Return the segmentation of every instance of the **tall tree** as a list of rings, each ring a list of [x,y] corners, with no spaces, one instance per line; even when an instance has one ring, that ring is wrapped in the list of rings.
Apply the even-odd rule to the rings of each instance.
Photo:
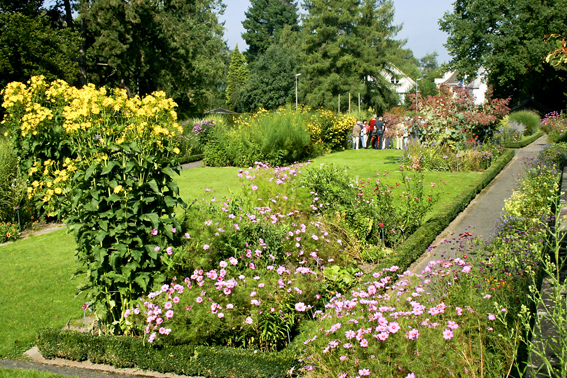
[[[80,37],[69,29],[53,29],[47,16],[32,17],[17,13],[1,13],[0,18],[0,88],[4,88],[7,83],[14,81],[26,82],[32,75],[44,75],[49,80],[62,79],[70,83],[74,82],[78,75],[78,67],[75,59],[79,52]]]
[[[225,43],[222,39],[223,27],[219,24],[217,16],[224,8],[219,0],[155,0],[137,1],[115,0],[81,0],[80,13],[86,24],[88,39],[88,48],[86,52],[88,77],[89,81],[102,85],[118,86],[127,89],[130,95],[138,94],[143,95],[156,90],[165,90],[168,95],[173,97],[184,109],[203,109],[207,102],[206,92],[217,85],[224,71],[227,50]]]
[[[567,78],[567,71],[563,70],[556,71],[544,62],[544,58],[554,48],[543,41],[547,34],[564,32],[567,21],[567,0],[457,0],[453,5],[453,12],[447,12],[439,22],[442,30],[449,34],[446,45],[452,58],[450,67],[459,71],[460,75],[474,76],[481,66],[488,71],[488,82],[494,86],[495,97],[513,97],[513,102],[527,98],[533,98],[551,108],[558,109],[564,108],[566,100],[563,94]]]
[[[295,78],[297,62],[297,53],[294,49],[277,44],[273,44],[257,61],[251,64],[250,77],[240,97],[244,111],[253,111],[261,107],[267,109],[274,109],[294,101],[295,87]]]
[[[228,107],[235,110],[238,109],[238,101],[242,90],[248,78],[248,72],[244,55],[240,52],[237,44],[233,51],[232,51],[227,80],[226,97],[226,102]]]
[[[248,62],[253,62],[262,54],[267,50],[269,46],[275,42],[286,25],[290,26],[293,31],[299,31],[298,12],[296,2],[291,0],[251,0],[251,5],[245,13],[246,17],[242,24],[246,31],[241,35],[249,47],[245,54]]]
[[[387,66],[388,50],[400,46],[392,39],[400,28],[392,25],[394,13],[393,3],[389,0],[306,0],[304,6],[308,14],[303,18],[304,59],[302,87],[306,104],[312,107],[324,107],[337,110],[338,104],[338,94],[342,95],[341,109],[347,109],[348,93],[356,94],[360,93],[366,106],[372,106],[378,111],[382,111],[397,103],[397,97],[381,74]]]

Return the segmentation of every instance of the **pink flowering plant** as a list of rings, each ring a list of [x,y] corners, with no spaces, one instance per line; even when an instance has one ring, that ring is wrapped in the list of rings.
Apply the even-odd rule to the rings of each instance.
[[[518,333],[508,330],[507,309],[500,306],[493,295],[485,293],[483,287],[477,287],[478,266],[459,258],[434,261],[419,275],[409,271],[397,275],[398,267],[393,267],[373,274],[371,279],[356,289],[344,295],[339,294],[332,298],[322,311],[317,311],[315,322],[306,325],[303,332],[295,343],[304,347],[302,363],[307,376],[319,376],[352,377],[366,375],[378,377],[399,377],[416,376],[439,377],[468,375],[477,376],[490,371],[496,376],[504,375],[514,361],[516,354],[514,339],[518,341]],[[499,335],[506,334],[510,339],[503,340]]]

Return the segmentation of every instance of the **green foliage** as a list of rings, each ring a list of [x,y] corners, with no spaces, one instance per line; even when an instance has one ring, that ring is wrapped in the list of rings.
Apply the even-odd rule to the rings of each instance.
[[[12,144],[5,140],[0,140],[0,221],[16,221],[14,208],[21,205],[22,201],[25,197],[25,191],[26,187],[25,180],[20,174],[17,155],[13,151]],[[0,241],[2,236],[0,232]]]
[[[230,63],[228,71],[226,94],[226,100],[227,106],[232,109],[237,109],[239,97],[244,88],[244,86],[248,79],[248,70],[246,64],[246,60],[243,54],[239,52],[238,45],[234,49],[231,54]]]
[[[530,98],[552,109],[565,109],[565,100],[564,91],[567,75],[566,70],[556,70],[544,61],[545,57],[556,48],[555,44],[544,43],[544,36],[556,33],[563,33],[565,29],[566,9],[561,1],[542,1],[518,0],[511,2],[496,2],[489,0],[459,0],[453,3],[453,10],[446,13],[440,21],[441,30],[449,34],[447,41],[447,47],[453,60],[448,64],[454,70],[458,70],[460,78],[466,76],[475,77],[479,68],[484,67],[488,73],[488,83],[493,85],[497,97],[512,97],[514,102]]]
[[[508,114],[508,122],[514,122],[523,125],[525,128],[523,135],[526,136],[530,136],[536,132],[537,132],[541,123],[540,118],[538,114],[532,111],[519,111]]]
[[[210,135],[210,140],[205,149],[205,163],[210,166],[236,166],[240,167],[253,166],[255,162],[262,161],[274,166],[280,166],[304,159],[309,155],[308,147],[310,143],[309,131],[305,127],[305,115],[301,112],[297,112],[288,108],[272,113],[261,111],[251,116],[243,117],[238,119],[234,128],[219,125],[213,129]]]
[[[383,268],[388,268],[392,266],[399,266],[402,271],[406,270],[411,264],[419,258],[428,247],[432,244],[435,239],[458,215],[463,210],[467,207],[471,200],[475,198],[478,193],[489,184],[492,180],[508,163],[514,156],[514,150],[505,150],[501,157],[496,161],[478,178],[463,189],[458,196],[450,202],[445,204],[442,209],[437,212],[430,218],[407,239],[394,253],[387,256],[380,263],[375,271],[378,272]]]
[[[19,228],[17,223],[13,223],[7,222],[9,223],[0,222],[0,243],[4,243],[8,241],[15,241],[19,239],[20,235]]]
[[[14,369],[0,368],[0,378],[61,378],[68,377],[70,376],[65,376],[44,371],[30,370]],[[80,378],[77,376],[73,376],[69,378]]]
[[[284,378],[286,374],[296,363],[293,351],[287,351],[276,353],[265,353],[242,349],[221,347],[215,347],[188,345],[154,347],[138,338],[110,336],[96,336],[77,332],[48,329],[43,329],[38,334],[37,344],[40,351],[45,358],[64,358],[76,361],[88,360],[94,363],[108,364],[120,368],[129,367],[160,372],[170,372],[182,375],[221,378],[229,377],[238,378]]]
[[[89,81],[101,86],[118,87],[126,89],[129,95],[145,95],[157,90],[162,90],[172,97],[185,109],[201,109],[208,105],[207,97],[214,96],[218,83],[224,78],[228,57],[226,45],[222,39],[223,29],[216,16],[225,9],[218,0],[187,1],[163,1],[126,2],[115,0],[101,0],[93,2],[80,0],[79,12],[86,29],[87,43],[85,58]]]
[[[435,171],[465,172],[472,171],[482,171],[486,169],[502,154],[503,150],[500,146],[494,143],[488,142],[481,145],[475,144],[465,145],[464,149],[455,151],[448,145],[439,145],[435,144],[427,146],[415,139],[410,141],[402,156],[400,161],[405,168],[417,170],[424,169]]]
[[[313,108],[323,107],[327,109],[338,110],[338,95],[342,96],[340,108],[344,111],[348,108],[348,94],[361,94],[365,108],[372,107],[381,113],[397,103],[397,97],[381,74],[387,65],[387,49],[396,46],[391,40],[400,28],[392,25],[394,13],[392,1],[367,0],[363,1],[347,0],[330,2],[321,0],[312,0],[304,2],[304,8],[308,13],[302,22],[303,44],[303,74],[300,86],[305,104]]]
[[[81,41],[79,34],[68,29],[53,30],[46,16],[33,17],[15,13],[1,13],[0,18],[0,88],[4,88],[9,83],[14,81],[25,82],[33,75],[45,75],[49,80],[60,79],[70,82],[74,82],[79,74],[79,70],[76,59]]]
[[[518,141],[514,142],[506,142],[504,139],[501,143],[503,147],[508,148],[522,148],[532,143],[544,135],[544,131],[538,131],[538,132],[528,137],[525,137]],[[498,137],[498,134],[496,134],[496,137]]]
[[[246,19],[241,23],[246,31],[242,34],[242,38],[246,41],[248,48],[245,54],[248,62],[252,63],[261,57],[268,49],[272,45],[278,40],[283,30],[287,25],[291,31],[299,31],[299,26],[296,1],[290,0],[252,0],[247,12],[245,12]]]
[[[260,108],[271,110],[283,106],[287,103],[293,103],[295,100],[295,78],[297,62],[297,55],[296,51],[273,43],[251,66],[249,79],[244,88],[239,99],[245,111],[254,111]]]

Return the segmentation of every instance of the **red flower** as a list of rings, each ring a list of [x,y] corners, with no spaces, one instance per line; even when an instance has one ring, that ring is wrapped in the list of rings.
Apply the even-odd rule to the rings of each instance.
[[[379,228],[380,226],[382,228],[384,225],[384,223],[380,222],[379,224]]]

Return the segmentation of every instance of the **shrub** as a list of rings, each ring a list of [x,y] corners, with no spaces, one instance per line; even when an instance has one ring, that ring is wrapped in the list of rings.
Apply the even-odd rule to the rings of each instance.
[[[519,111],[508,114],[508,123],[512,128],[515,125],[522,125],[524,129],[522,134],[525,136],[529,136],[536,132],[539,128],[541,123],[540,118],[538,114],[532,111]]]
[[[0,221],[17,221],[14,208],[20,206],[25,196],[25,188],[26,190],[25,179],[20,174],[17,155],[13,152],[12,144],[8,141],[0,139]]]
[[[426,146],[448,144],[451,148],[462,149],[468,139],[483,142],[492,137],[498,125],[498,121],[509,112],[507,105],[510,99],[492,99],[491,92],[487,93],[487,100],[481,107],[474,104],[473,97],[466,88],[458,88],[454,89],[445,86],[439,89],[438,96],[429,96],[425,99],[419,99],[421,104],[420,111],[421,117],[414,117],[411,128],[417,129],[417,135]]]
[[[541,126],[544,131],[548,134],[548,142],[552,143],[567,142],[567,120],[564,114],[560,114],[556,112],[552,112],[545,115],[544,119],[541,120]]]
[[[436,145],[424,145],[416,139],[412,139],[408,144],[400,160],[405,169],[414,170],[426,169],[434,171],[481,171],[486,169],[502,154],[503,150],[501,146],[491,143],[478,144],[474,143],[467,145],[465,149],[461,150],[453,150],[448,144]]]
[[[98,318],[110,332],[120,332],[119,318],[129,302],[147,293],[163,279],[159,271],[162,263],[158,251],[177,242],[176,230],[181,231],[174,212],[176,206],[183,204],[173,178],[177,170],[176,154],[180,152],[173,144],[173,139],[182,129],[176,122],[175,103],[162,92],[156,92],[143,98],[128,98],[125,90],[96,89],[93,84],[77,89],[61,81],[47,83],[43,77],[33,77],[27,84],[10,83],[5,91],[6,123],[11,137],[23,156],[24,167],[31,165],[30,176],[35,179],[29,188],[30,194],[38,196],[48,210],[68,214],[67,224],[74,232],[77,245],[76,257],[80,265],[79,272],[86,273],[86,283],[79,288],[79,292],[86,292]],[[63,155],[54,153],[54,140],[67,151]]]
[[[4,243],[8,241],[15,241],[19,239],[20,238],[20,234],[18,224],[0,222],[0,243]]]

